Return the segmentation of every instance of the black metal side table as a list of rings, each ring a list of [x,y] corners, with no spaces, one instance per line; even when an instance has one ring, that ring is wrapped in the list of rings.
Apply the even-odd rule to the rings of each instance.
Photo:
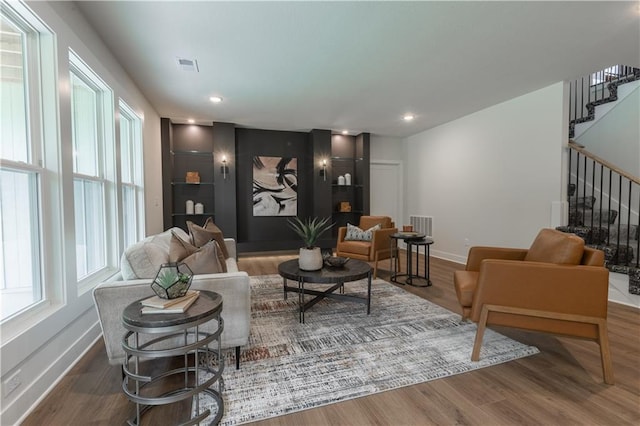
[[[390,248],[391,252],[390,261],[390,266],[391,274],[390,281],[395,283],[404,285],[406,283],[397,279],[400,277],[409,277],[409,261],[410,257],[408,252],[407,263],[407,273],[405,274],[400,273],[400,270],[398,240],[403,240],[406,245],[408,241],[415,240],[420,240],[425,238],[425,234],[416,232],[398,232],[390,235]]]
[[[405,283],[416,287],[427,287],[432,285],[430,278],[430,245],[434,243],[434,239],[427,237],[419,239],[411,239],[406,241],[407,249],[407,278]],[[420,275],[419,266],[419,261],[420,247],[425,247],[425,258],[423,275]],[[416,270],[414,275],[412,265],[413,264],[412,257],[412,253],[415,246]],[[418,284],[414,283],[413,279],[423,279],[427,282],[423,284]]]
[[[185,424],[197,424],[213,414],[210,409],[200,410],[200,399],[205,398],[213,401],[217,407],[210,424],[218,424],[224,413],[222,394],[222,375],[224,368],[224,360],[221,356],[221,342],[220,337],[224,327],[223,320],[220,315],[223,307],[222,298],[218,293],[201,290],[198,299],[183,313],[165,314],[141,314],[141,299],[128,305],[122,315],[123,325],[127,331],[124,336],[122,345],[127,355],[123,368],[124,377],[122,388],[128,399],[136,404],[135,416],[128,421],[128,425],[140,425],[141,416],[148,410],[156,406],[174,403],[193,397],[194,413]],[[152,376],[144,372],[151,369],[146,364],[156,359],[176,356],[184,356],[184,366]],[[151,385],[166,380],[169,384],[171,376],[184,376],[177,388],[158,395],[153,390]],[[217,321],[217,329],[211,333],[203,331],[200,327],[212,321]],[[206,372],[212,373],[211,377],[205,380],[200,375]],[[217,382],[216,390],[212,386]]]

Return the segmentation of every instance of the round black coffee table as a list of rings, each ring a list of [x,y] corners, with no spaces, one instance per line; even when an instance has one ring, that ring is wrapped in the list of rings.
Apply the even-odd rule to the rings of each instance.
[[[308,271],[300,270],[298,264],[298,258],[281,263],[278,267],[279,274],[283,277],[283,288],[285,301],[287,297],[287,291],[299,293],[299,322],[304,323],[305,311],[324,298],[329,298],[367,304],[367,314],[370,314],[371,284],[372,269],[367,263],[359,260],[351,259],[343,267],[332,267],[326,266],[316,271]],[[367,277],[368,281],[367,297],[363,297],[344,293],[344,283],[359,280]],[[305,284],[333,284],[330,288],[320,291],[305,288]],[[287,286],[287,279],[298,281],[298,287]],[[316,296],[307,302],[303,301],[305,294]],[[342,291],[338,294],[334,292],[338,289]]]

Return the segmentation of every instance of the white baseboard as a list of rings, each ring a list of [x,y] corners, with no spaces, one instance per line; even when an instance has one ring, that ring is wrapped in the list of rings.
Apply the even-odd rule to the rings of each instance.
[[[630,294],[628,290],[629,282],[629,276],[625,274],[613,273],[609,273],[609,288],[608,299],[613,302],[637,308],[640,308],[640,295],[636,295]]]
[[[89,350],[98,339],[102,336],[99,322],[96,321],[80,336],[56,359],[51,362],[50,366],[39,375],[35,381],[31,383],[12,401],[3,407],[0,424],[21,424],[28,415],[32,413],[35,409],[42,401]]]

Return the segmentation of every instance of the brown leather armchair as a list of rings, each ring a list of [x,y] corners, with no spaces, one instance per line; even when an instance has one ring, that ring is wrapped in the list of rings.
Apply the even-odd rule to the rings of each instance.
[[[374,231],[371,241],[355,241],[345,240],[347,227],[340,227],[338,231],[338,237],[336,247],[336,255],[367,261],[375,261],[373,277],[377,279],[377,269],[379,260],[388,259],[391,255],[391,242],[390,235],[398,232],[389,216],[361,216],[358,227],[364,230],[369,229],[377,224],[381,224],[381,229]]]
[[[604,382],[613,385],[614,379],[607,333],[608,271],[604,266],[604,252],[584,246],[582,238],[551,229],[542,229],[529,249],[519,249],[488,247],[471,247],[465,270],[454,272],[455,290],[463,312],[462,316],[478,323],[478,328],[471,358],[474,362],[478,360],[484,332],[487,325],[498,325],[594,340],[599,343]]]

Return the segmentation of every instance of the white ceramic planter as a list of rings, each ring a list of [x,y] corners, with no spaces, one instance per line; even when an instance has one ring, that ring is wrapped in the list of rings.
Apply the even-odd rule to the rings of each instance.
[[[323,261],[321,251],[319,247],[316,247],[312,249],[300,248],[299,253],[299,269],[307,271],[313,271],[321,269],[323,265]]]

